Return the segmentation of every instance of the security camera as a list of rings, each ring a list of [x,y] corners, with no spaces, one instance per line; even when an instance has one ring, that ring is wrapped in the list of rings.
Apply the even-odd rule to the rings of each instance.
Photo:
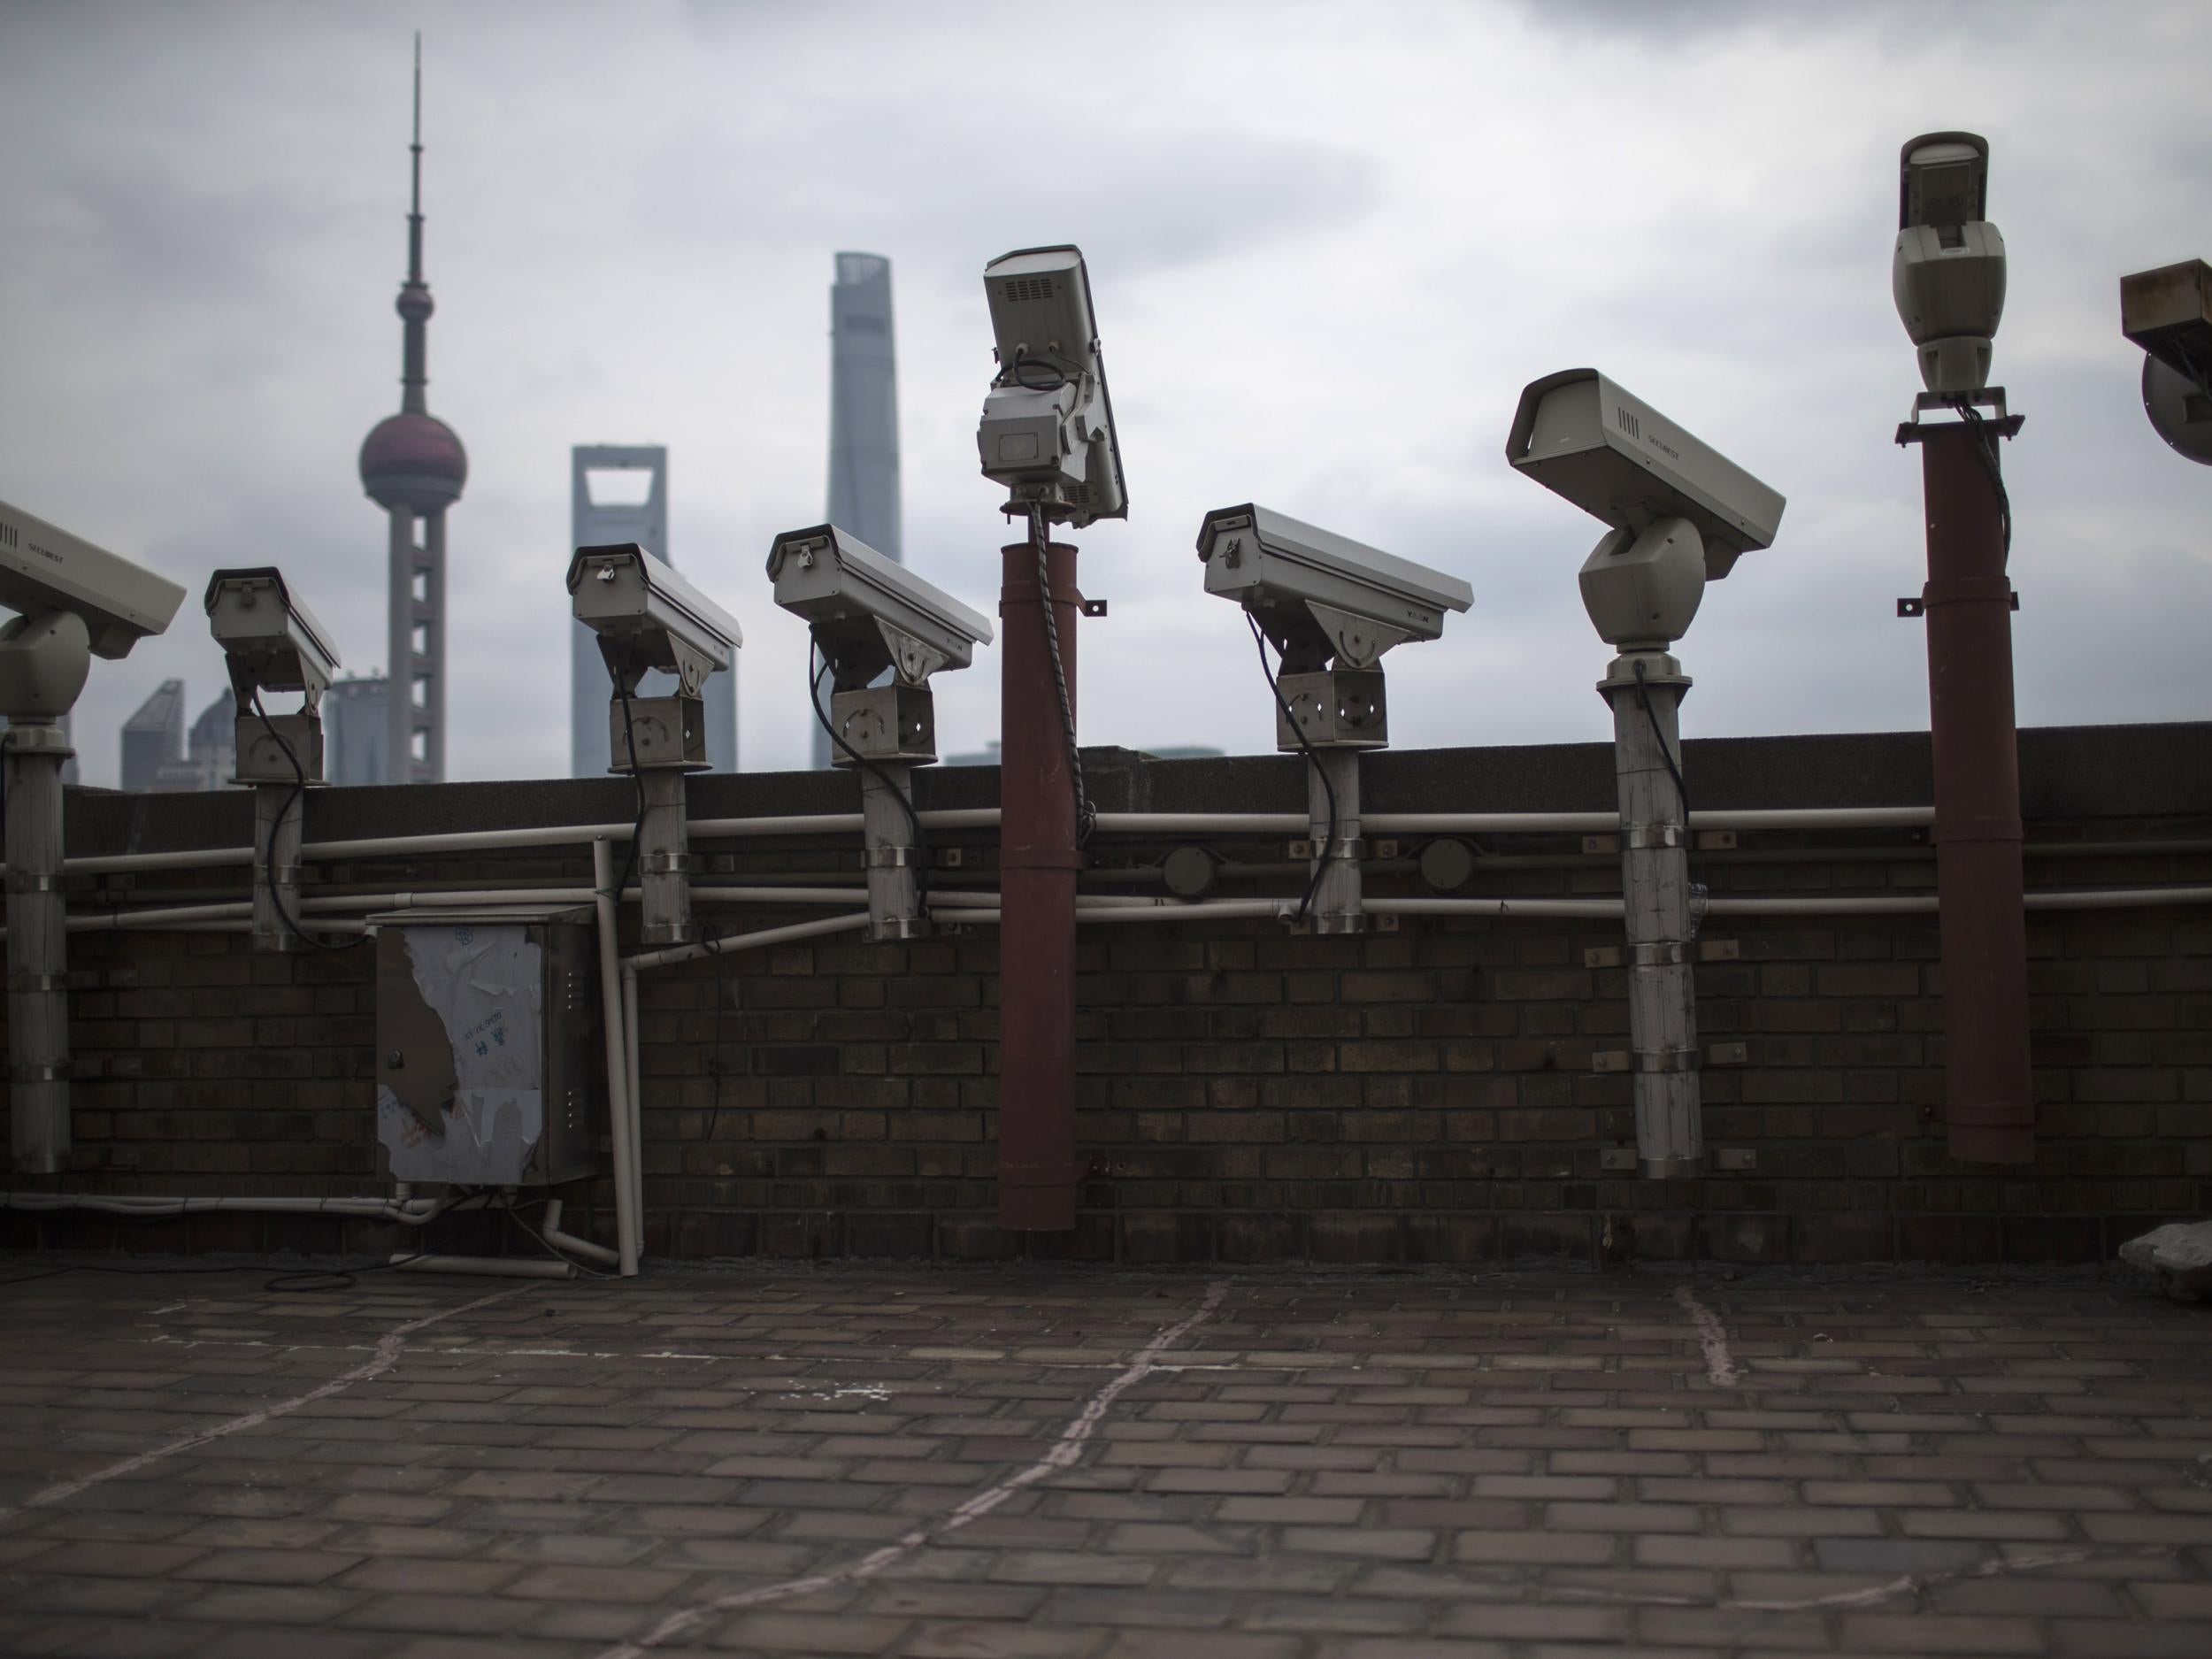
[[[1372,668],[1384,652],[1400,642],[1439,638],[1445,611],[1464,612],[1471,606],[1472,590],[1465,581],[1249,503],[1215,511],[1203,519],[1196,543],[1208,592],[1235,599],[1257,620],[1281,652],[1284,672],[1316,672],[1330,663],[1348,668]]]
[[[2121,285],[2124,335],[2146,351],[2141,393],[2147,414],[2161,436],[2178,453],[2201,464],[2212,464],[2212,268],[2200,259],[2124,277]]]
[[[919,687],[933,672],[970,665],[974,647],[994,638],[990,624],[983,616],[832,524],[785,533],[774,540],[766,566],[778,605],[807,621],[841,689],[864,687],[889,668],[902,685]]]
[[[738,620],[636,543],[578,547],[565,579],[575,618],[598,634],[602,653],[624,691],[633,691],[645,672],[657,668],[675,672],[687,694],[695,695],[710,672],[729,669],[743,639]]]
[[[1922,134],[1902,146],[1900,227],[1893,257],[1893,290],[1898,312],[1916,346],[1924,384],[1932,395],[1955,396],[1981,391],[1988,383],[1994,334],[2001,317],[2006,287],[2006,254],[2001,234],[1985,219],[1989,148],[1985,139],[1966,132]]]
[[[1705,579],[1717,582],[1735,568],[1737,556],[1772,545],[1784,499],[1729,458],[1696,440],[1650,405],[1591,369],[1566,369],[1527,384],[1505,443],[1506,458],[1519,471],[1615,528],[1644,531],[1663,518],[1687,518],[1705,543]]]
[[[54,611],[68,611],[83,620],[91,653],[110,659],[124,658],[141,639],[164,632],[181,603],[185,588],[147,569],[86,541],[0,500],[0,603],[29,618]]]
[[[212,573],[204,602],[214,640],[225,651],[231,681],[242,710],[261,690],[302,691],[311,710],[317,705],[340,663],[327,631],[288,588],[280,572],[273,567],[219,570]]]
[[[1686,632],[1701,598],[1704,582],[1726,577],[1740,553],[1770,546],[1786,504],[1784,497],[1593,369],[1573,369],[1533,380],[1521,396],[1506,448],[1510,463],[1609,526],[1579,576],[1586,605],[1601,637],[1623,649],[1662,648]]]
[[[978,439],[983,473],[1009,488],[1008,511],[1041,511],[1047,519],[1082,526],[1100,518],[1125,518],[1127,509],[1121,463],[1084,260],[1079,248],[1064,245],[1010,252],[987,264],[984,277],[1000,367],[985,403]]]

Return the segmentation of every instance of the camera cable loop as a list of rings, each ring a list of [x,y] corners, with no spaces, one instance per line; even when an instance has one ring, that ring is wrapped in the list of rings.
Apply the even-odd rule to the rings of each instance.
[[[1075,798],[1077,819],[1076,843],[1079,848],[1087,843],[1095,827],[1097,813],[1088,796],[1058,636],[1048,572],[1048,534],[1042,503],[1033,503],[1030,509],[1031,538],[1035,551],[1039,587],[1048,654],[1052,668]]]

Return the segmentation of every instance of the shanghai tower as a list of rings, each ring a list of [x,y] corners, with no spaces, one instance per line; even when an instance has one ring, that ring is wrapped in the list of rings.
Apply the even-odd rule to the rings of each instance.
[[[466,454],[453,429],[426,411],[426,326],[434,307],[422,269],[420,35],[415,42],[414,116],[408,273],[396,303],[403,326],[403,410],[375,426],[360,449],[359,468],[365,493],[389,514],[388,741],[386,750],[388,783],[443,782],[445,776],[446,550],[445,511],[462,494],[467,473]]]
[[[831,431],[826,518],[891,559],[902,561],[896,383],[890,260],[872,253],[841,252],[835,256],[835,281],[831,291],[832,334]],[[813,733],[813,761],[818,769],[830,764],[829,739],[817,723]]]

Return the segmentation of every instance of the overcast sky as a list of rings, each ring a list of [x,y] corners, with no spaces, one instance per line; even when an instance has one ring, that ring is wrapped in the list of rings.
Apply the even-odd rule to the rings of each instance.
[[[1899,144],[1922,130],[1967,127],[1992,141],[1991,210],[2012,258],[1995,374],[2028,424],[2011,452],[2019,710],[2024,725],[2212,718],[2210,471],[2168,451],[2140,413],[2138,355],[2117,334],[2117,277],[2212,250],[2203,96],[2212,6],[2173,5],[1158,4],[0,4],[0,495],[176,578],[193,592],[168,635],[93,672],[75,726],[86,782],[117,780],[117,726],[164,677],[182,676],[195,712],[222,684],[197,598],[211,566],[276,561],[334,629],[349,668],[384,664],[384,528],[355,471],[362,436],[397,404],[411,32],[424,30],[431,403],[468,447],[468,493],[450,514],[449,775],[464,780],[566,772],[568,447],[582,442],[669,445],[672,560],[743,620],[741,764],[762,770],[804,764],[803,627],[772,607],[762,566],[772,535],[824,513],[832,253],[864,249],[894,260],[909,565],[992,611],[1004,529],[972,435],[991,365],[979,269],[1006,249],[1072,240],[1087,254],[1130,485],[1131,518],[1081,534],[1083,588],[1112,604],[1081,636],[1085,741],[1266,748],[1271,712],[1240,617],[1204,594],[1193,538],[1207,509],[1252,499],[1469,580],[1475,610],[1388,658],[1398,748],[1601,738],[1610,727],[1593,686],[1609,656],[1580,611],[1574,575],[1599,526],[1506,465],[1502,445],[1520,388],[1540,373],[1593,364],[1787,495],[1779,540],[1712,590],[1680,654],[1697,683],[1684,719],[1692,736],[1925,726],[1924,634],[1893,611],[1924,579],[1917,457],[1891,441],[1920,383],[1888,291]],[[995,735],[998,661],[939,682],[945,753]]]

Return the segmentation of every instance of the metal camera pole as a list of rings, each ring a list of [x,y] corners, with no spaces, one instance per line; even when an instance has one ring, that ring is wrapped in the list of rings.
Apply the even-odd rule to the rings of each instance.
[[[0,743],[4,775],[8,1000],[13,1166],[19,1173],[53,1174],[65,1169],[72,1146],[65,918],[63,765],[73,753],[55,718],[11,714]]]
[[[1680,764],[1679,703],[1693,684],[1673,656],[1658,650],[1617,655],[1598,688],[1613,712],[1625,933],[1623,963],[1626,972],[1638,1169],[1647,1179],[1684,1179],[1701,1175],[1705,1168],[1692,954],[1696,919],[1689,876],[1686,810],[1676,774]]]
[[[1899,442],[1921,445],[1929,576],[1918,602],[1900,602],[1902,614],[1924,616],[1927,631],[1939,927],[1945,1008],[1946,1120],[1950,1154],[1975,1162],[2024,1163],[2035,1156],[2035,1113],[2031,1073],[2021,817],[2010,626],[2015,599],[2007,572],[2006,532],[1997,440],[2017,433],[2022,418],[2005,415],[2001,391],[1976,394],[1999,412],[1952,423],[1912,422],[1899,429]]]
[[[1002,548],[1002,895],[1000,1003],[999,1222],[1009,1230],[1064,1232],[1074,1226],[1077,1171],[1074,1112],[1075,895],[1080,859],[1070,736],[1062,720],[1061,684],[1064,679],[1071,722],[1076,708],[1078,622],[1077,549],[1047,541],[1043,558],[1058,664],[1048,631],[1048,595],[1040,582],[1041,523],[1036,537]]]

